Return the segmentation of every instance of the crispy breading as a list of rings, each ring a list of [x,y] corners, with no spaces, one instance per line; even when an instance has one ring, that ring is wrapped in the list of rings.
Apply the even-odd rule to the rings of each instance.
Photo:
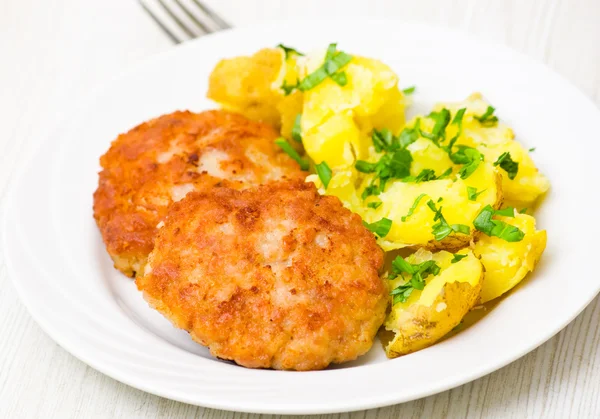
[[[190,191],[219,185],[240,189],[283,178],[302,179],[307,175],[300,170],[298,165],[274,144],[278,132],[266,124],[250,121],[241,115],[219,110],[199,113],[177,112],[148,121],[119,136],[100,160],[103,169],[99,175],[99,184],[94,196],[94,216],[102,234],[106,247],[117,269],[132,277],[145,265],[147,256],[152,249],[157,227],[171,203],[184,197]]]
[[[272,183],[243,191],[221,188],[190,194],[183,200],[172,205],[157,236],[155,247],[149,258],[144,274],[135,280],[150,305],[162,313],[176,326],[189,331],[194,340],[208,347],[214,356],[230,360],[247,367],[304,370],[322,369],[331,364],[352,360],[368,351],[384,319],[388,300],[386,283],[378,276],[384,257],[372,234],[363,225],[359,216],[344,208],[337,197],[319,195],[313,183],[293,181]]]

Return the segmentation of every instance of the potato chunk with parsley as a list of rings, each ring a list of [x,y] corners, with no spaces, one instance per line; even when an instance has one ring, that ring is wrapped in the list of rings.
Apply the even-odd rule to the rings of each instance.
[[[455,143],[456,146],[466,146],[475,148],[484,155],[486,161],[496,164],[501,169],[502,179],[502,186],[505,202],[508,205],[520,208],[533,206],[539,197],[547,191],[550,185],[548,179],[540,173],[528,152],[515,138],[513,130],[497,118],[494,114],[494,109],[482,97],[478,92],[468,97],[465,101],[454,103],[441,103],[436,105],[434,110],[439,111],[447,108],[453,115],[461,109],[465,109],[464,115],[462,119],[461,132]],[[447,131],[447,137],[452,137],[458,128],[449,124]]]
[[[455,255],[445,251],[434,253],[421,249],[405,260],[400,257],[396,258],[392,264],[391,297],[392,308],[384,324],[385,330],[393,332],[394,337],[385,348],[388,357],[393,358],[420,350],[432,345],[457,326],[465,315],[478,302],[483,276],[483,269],[481,263],[471,251],[463,250]]]
[[[280,87],[285,82],[292,83],[297,79],[296,64],[298,53],[280,48],[265,48],[250,56],[241,56],[221,60],[210,73],[207,97],[219,103],[223,108],[241,113],[250,119],[266,122],[278,128],[282,125],[280,108],[285,97]]]
[[[353,55],[351,59],[341,70],[345,75],[345,83],[341,84],[333,78],[329,77],[316,86],[304,92],[304,99],[301,123],[303,144],[308,155],[317,163],[325,160],[332,168],[341,169],[352,166],[357,158],[366,158],[371,144],[370,136],[373,129],[387,128],[396,134],[404,127],[404,97],[398,86],[398,77],[388,66],[377,60]],[[306,77],[320,68],[327,60],[324,51],[309,56],[299,71],[300,75]]]
[[[500,296],[516,286],[528,273],[533,271],[542,254],[545,249],[547,236],[545,230],[536,230],[536,223],[534,218],[530,215],[515,213],[514,217],[502,216],[496,218],[519,229],[524,233],[522,240],[513,242],[508,242],[503,239],[482,234],[479,239],[474,245],[473,250],[474,254],[479,257],[485,268],[485,276],[481,293],[481,302],[484,303]]]
[[[365,210],[362,215],[367,222],[372,223],[384,217],[393,221],[389,234],[377,240],[385,251],[406,247],[424,247],[430,249],[457,249],[467,246],[475,233],[472,222],[483,207],[487,205],[498,207],[503,196],[499,186],[500,177],[493,165],[482,163],[467,180],[457,177],[417,183],[411,182],[394,181],[376,198],[382,203],[378,208]],[[481,192],[475,199],[468,192],[474,189]]]

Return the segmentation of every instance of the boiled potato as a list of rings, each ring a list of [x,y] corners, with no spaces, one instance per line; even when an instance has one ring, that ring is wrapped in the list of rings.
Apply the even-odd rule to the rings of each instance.
[[[284,95],[280,88],[284,80],[291,84],[295,83],[297,78],[296,67],[297,55],[289,54],[287,58],[282,48],[267,48],[259,51],[251,56],[243,56],[221,60],[213,70],[209,78],[209,86],[207,97],[219,103],[223,108],[239,112],[250,119],[262,121],[269,123],[276,127],[281,127],[281,115],[279,107]]]
[[[479,239],[474,245],[473,250],[474,254],[479,257],[485,268],[485,275],[481,293],[481,303],[495,299],[508,291],[520,282],[528,273],[532,272],[545,249],[547,236],[545,230],[536,231],[536,222],[532,216],[517,213],[514,218],[500,216],[496,218],[517,227],[525,233],[523,240],[518,242],[508,242],[496,237],[491,237],[482,234]]]
[[[511,159],[519,164],[518,171],[515,178],[510,179],[506,171],[501,170],[503,191],[506,204],[520,208],[533,206],[540,196],[544,194],[549,188],[549,180],[539,172],[528,152],[515,138],[514,131],[502,122],[489,126],[484,126],[474,117],[484,115],[489,105],[479,93],[475,93],[462,102],[454,103],[443,103],[436,105],[435,110],[445,108],[451,111],[453,115],[461,108],[466,108],[462,126],[462,134],[458,137],[457,145],[464,145],[476,148],[484,155],[486,161],[493,163],[505,152],[510,152]],[[458,126],[450,125],[447,131],[447,137],[451,138],[456,132]],[[434,124],[429,120],[430,125]]]
[[[394,337],[385,348],[387,356],[392,358],[411,353],[430,346],[440,339],[457,326],[468,311],[475,305],[479,298],[483,274],[482,265],[472,252],[464,250],[458,253],[466,256],[457,262],[452,263],[454,255],[445,251],[433,254],[421,249],[407,259],[409,263],[415,264],[430,260],[435,261],[441,269],[438,275],[426,278],[426,284],[422,291],[414,290],[406,302],[399,302],[393,305],[390,313],[384,323],[385,329],[394,333]],[[392,289],[407,282],[402,278],[398,277],[392,281]]]
[[[354,56],[350,62],[340,70],[347,75],[347,84],[342,87],[329,78],[315,87],[305,92],[301,123],[303,143],[307,153],[317,164],[325,160],[331,168],[340,169],[351,167],[357,159],[367,159],[372,142],[370,136],[373,129],[387,128],[397,134],[404,125],[404,98],[398,87],[398,78],[390,68],[380,61],[363,57]],[[310,74],[323,64],[324,52],[308,56],[304,68],[299,71],[301,75]]]
[[[496,168],[486,163],[481,163],[475,172],[466,179],[454,178],[442,179],[419,183],[409,183],[394,181],[376,198],[383,203],[376,209],[365,209],[361,214],[367,222],[372,223],[383,218],[392,219],[392,226],[386,237],[377,239],[380,245],[385,251],[406,247],[424,247],[432,250],[437,249],[455,250],[467,246],[473,238],[476,232],[471,224],[482,208],[489,204],[498,209],[502,199],[501,179]],[[442,214],[449,225],[461,224],[469,227],[471,234],[453,233],[440,241],[434,240],[433,227],[437,222],[434,218],[435,214],[427,204],[429,200],[433,201],[437,208],[442,208]],[[468,193],[469,186],[483,192],[474,200],[469,200]],[[422,197],[414,207],[420,195]],[[408,216],[413,206],[413,213]]]

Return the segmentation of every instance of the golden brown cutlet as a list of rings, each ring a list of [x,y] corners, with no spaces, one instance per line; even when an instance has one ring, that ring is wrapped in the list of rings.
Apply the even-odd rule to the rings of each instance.
[[[171,204],[183,198],[187,193],[216,185],[237,189],[241,189],[279,179],[303,179],[306,175],[297,164],[273,143],[279,134],[271,127],[262,123],[250,121],[241,115],[221,110],[200,113],[176,112],[146,122],[119,136],[100,160],[102,170],[99,175],[99,184],[94,196],[94,217],[99,227],[108,252],[114,261],[115,267],[129,276],[135,276],[145,264],[148,255],[152,249],[157,227]]]
[[[193,339],[209,348],[213,355],[247,367],[298,370],[322,369],[330,364],[352,360],[368,351],[384,318],[388,302],[387,287],[378,274],[384,255],[372,234],[363,225],[359,216],[344,208],[337,197],[320,195],[312,182],[287,181],[271,183],[242,191],[220,188],[191,193],[184,199],[171,206],[158,235],[143,276],[138,276],[136,283],[148,302],[178,327],[189,331]]]

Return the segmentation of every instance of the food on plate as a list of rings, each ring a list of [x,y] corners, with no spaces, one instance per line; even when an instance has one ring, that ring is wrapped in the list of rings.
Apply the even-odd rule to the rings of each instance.
[[[535,208],[551,186],[526,149],[478,92],[459,102],[438,103],[431,112],[404,118],[415,87],[400,89],[398,76],[382,61],[345,52],[332,42],[327,48],[305,54],[283,44],[247,55],[221,60],[210,75],[207,95],[224,109],[200,113],[176,112],[147,122],[118,137],[102,159],[99,185],[94,197],[94,215],[116,268],[133,277],[148,303],[216,356],[248,367],[308,371],[356,359],[370,349],[379,329],[389,358],[421,350],[436,343],[460,324],[471,309],[504,295],[534,270],[546,246],[546,231],[536,229]]]
[[[191,194],[170,206],[143,275],[135,280],[148,302],[178,327],[189,331],[193,339],[209,348],[213,355],[248,367],[293,370],[323,369],[330,364],[352,360],[368,351],[384,319],[388,302],[388,285],[379,276],[384,254],[377,245],[373,234],[363,227],[360,217],[343,207],[338,198],[320,195],[312,183],[296,182],[274,182],[255,188],[239,191],[226,188],[214,188]]]
[[[216,66],[210,76],[207,96],[220,104],[223,108],[235,111],[243,114],[250,119],[270,123],[278,128],[280,124],[280,116],[277,106],[283,97],[278,88],[283,81],[282,71],[286,71],[286,55],[282,49],[277,48],[259,50],[252,56],[242,56],[221,60]],[[272,85],[277,82],[277,87]]]
[[[502,175],[502,187],[505,200],[505,204],[519,208],[530,208],[534,206],[539,197],[548,191],[550,185],[548,180],[537,168],[530,155],[530,151],[516,140],[513,130],[499,120],[494,114],[494,108],[482,98],[481,94],[475,93],[462,102],[454,103],[444,103],[436,105],[435,110],[447,109],[451,111],[466,110],[462,119],[462,131],[455,144],[459,146],[466,146],[475,148],[482,153],[486,161],[492,162],[499,167]]]
[[[481,263],[469,249],[455,254],[444,251],[434,253],[421,249],[406,259],[399,256],[393,261],[390,274],[391,284],[391,311],[385,322],[385,329],[394,333],[394,338],[385,346],[386,354],[391,358],[417,351],[433,344],[457,326],[465,315],[477,302],[482,284],[483,272]]]
[[[523,233],[522,241],[510,242],[497,237],[484,235],[474,244],[473,249],[474,254],[479,257],[485,269],[485,275],[481,292],[481,303],[487,302],[500,296],[518,284],[529,272],[533,271],[546,246],[546,230],[536,231],[536,222],[532,216],[518,213],[513,208],[508,208],[507,215],[494,217],[498,220],[512,225],[520,229]]]
[[[385,324],[398,332],[386,352],[392,357],[430,346],[454,327],[478,300],[489,301],[510,289],[534,268],[545,247],[545,231],[536,231],[533,215],[514,214],[516,208],[530,214],[549,188],[549,181],[537,168],[526,148],[516,140],[514,133],[495,113],[495,109],[477,92],[461,102],[439,103],[428,113],[415,116],[405,123],[404,111],[415,88],[400,90],[396,74],[385,64],[375,59],[357,56],[338,49],[337,44],[330,44],[329,48],[304,55],[293,48],[282,46],[271,50],[271,70],[259,81],[260,87],[249,89],[232,88],[226,95],[208,95],[223,103],[242,103],[241,99],[270,104],[269,118],[264,114],[260,119],[276,120],[282,136],[276,143],[311,172],[306,180],[315,184],[321,194],[339,197],[344,206],[361,217],[365,226],[373,232],[380,247],[387,253],[400,248],[415,263],[420,258],[439,258],[441,277],[458,279],[444,282],[432,274],[432,284],[446,284],[437,288],[427,285],[428,289],[443,290],[436,307],[448,306],[449,310],[431,311],[433,291],[423,291],[426,304],[414,302],[422,292],[415,292],[412,300],[395,305]],[[240,62],[248,69],[260,67],[262,50],[254,56],[231,60],[217,67],[211,76],[211,84],[222,84]],[[446,267],[449,251],[465,256],[464,261]],[[251,117],[257,117],[248,107],[237,107]],[[435,326],[422,331],[426,317]],[[482,264],[488,272],[481,282]],[[432,256],[429,251],[444,250]]]
[[[497,170],[491,164],[481,163],[467,179],[452,175],[429,181],[393,181],[378,196],[362,199],[357,192],[369,187],[352,188],[352,175],[345,174],[346,182],[340,176],[334,177],[326,190],[317,175],[311,175],[308,179],[316,183],[322,192],[339,197],[351,209],[360,214],[367,223],[375,223],[381,220],[389,220],[390,227],[386,234],[379,237],[378,242],[383,249],[387,251],[404,247],[455,250],[466,247],[479,233],[471,224],[481,209],[488,205],[499,208],[502,200],[501,178]],[[372,185],[374,176],[364,178],[362,185]]]
[[[220,61],[210,75],[208,97],[228,108],[237,110],[252,119],[268,121],[281,128],[282,135],[287,139],[301,141],[307,153],[316,164],[326,159],[331,168],[342,168],[352,165],[357,157],[366,157],[369,150],[371,130],[387,128],[398,134],[404,125],[405,98],[398,86],[398,77],[387,65],[376,59],[350,55],[337,49],[336,44],[330,44],[327,50],[317,51],[305,57],[295,49],[284,47],[262,50],[250,57],[239,57]]]
[[[99,175],[99,184],[94,196],[94,216],[102,234],[107,250],[114,262],[115,267],[129,276],[135,276],[143,267],[152,248],[158,225],[170,204],[183,198],[188,192],[217,185],[240,189],[283,178],[303,179],[306,175],[293,160],[274,144],[277,134],[275,130],[266,124],[250,121],[239,114],[218,110],[199,113],[177,112],[148,121],[119,136],[100,160],[102,170]]]

